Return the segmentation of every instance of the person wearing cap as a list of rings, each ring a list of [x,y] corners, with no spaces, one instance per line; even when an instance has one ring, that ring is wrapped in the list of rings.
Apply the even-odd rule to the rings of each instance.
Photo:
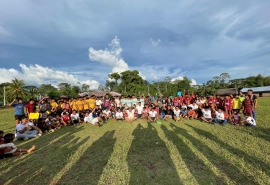
[[[247,92],[251,102],[252,114],[252,115],[255,120],[257,116],[256,112],[258,100],[257,101],[257,96],[253,94],[253,90],[251,89],[249,89],[248,92]]]

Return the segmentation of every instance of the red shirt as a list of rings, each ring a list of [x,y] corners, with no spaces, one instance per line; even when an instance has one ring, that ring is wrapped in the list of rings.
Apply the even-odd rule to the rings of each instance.
[[[216,99],[214,98],[210,98],[207,100],[208,104],[215,104],[216,103]]]
[[[232,99],[228,98],[230,99],[224,99],[223,104],[224,104],[224,108],[225,106],[228,110],[232,110],[232,108],[233,104]]]
[[[36,108],[34,104],[31,104],[29,103],[25,106],[29,114],[30,113],[34,113],[35,112],[35,108]]]
[[[63,121],[68,121],[69,120],[69,116],[67,115],[62,115],[61,117]]]
[[[221,108],[223,104],[223,100],[220,98],[216,98],[216,106],[219,108]]]

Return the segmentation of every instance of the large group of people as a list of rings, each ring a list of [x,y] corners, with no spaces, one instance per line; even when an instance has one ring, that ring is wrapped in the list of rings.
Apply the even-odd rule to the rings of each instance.
[[[169,121],[182,122],[183,120],[198,119],[204,122],[223,125],[230,123],[239,126],[243,125],[256,126],[256,120],[257,97],[253,93],[250,89],[247,94],[240,93],[239,95],[229,95],[224,97],[216,96],[202,97],[197,95],[186,93],[182,96],[168,97],[146,96],[142,95],[137,97],[133,95],[126,96],[109,97],[108,93],[103,97],[90,96],[68,99],[60,99],[58,100],[46,98],[39,100],[28,100],[25,104],[22,99],[16,99],[8,105],[13,106],[15,110],[16,134],[9,133],[4,136],[2,130],[0,133],[1,140],[0,149],[0,154],[9,156],[29,153],[35,149],[35,146],[29,149],[19,149],[14,145],[7,143],[12,143],[13,139],[22,140],[27,140],[32,138],[39,137],[46,132],[53,132],[57,129],[67,126],[74,126],[80,124],[91,124],[95,126],[99,126],[111,120],[126,122],[131,123],[138,119],[146,120],[151,123],[157,122],[159,119]]]

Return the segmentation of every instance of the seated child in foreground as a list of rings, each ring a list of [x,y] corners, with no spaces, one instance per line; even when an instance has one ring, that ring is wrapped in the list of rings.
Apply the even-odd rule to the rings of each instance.
[[[14,143],[13,142],[14,138],[15,138],[14,134],[9,133],[4,136],[4,143],[0,145],[0,149],[4,149],[4,154],[0,157],[5,157],[16,156],[29,153],[33,151],[34,149],[35,151],[35,145],[34,145],[29,149],[18,149]],[[7,147],[9,147],[12,149],[10,150],[6,150]]]

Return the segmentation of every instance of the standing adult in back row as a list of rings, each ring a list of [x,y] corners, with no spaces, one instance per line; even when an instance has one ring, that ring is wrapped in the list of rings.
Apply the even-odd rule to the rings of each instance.
[[[253,94],[253,90],[251,89],[249,89],[247,93],[250,99],[252,108],[252,114],[254,119],[256,119],[256,112],[258,100],[257,101],[257,96]]]
[[[15,110],[15,119],[16,125],[20,122],[18,121],[22,119],[21,118],[25,116],[24,107],[25,109],[25,103],[22,102],[24,101],[20,98],[16,99],[14,99],[9,105],[9,106],[13,106]]]

